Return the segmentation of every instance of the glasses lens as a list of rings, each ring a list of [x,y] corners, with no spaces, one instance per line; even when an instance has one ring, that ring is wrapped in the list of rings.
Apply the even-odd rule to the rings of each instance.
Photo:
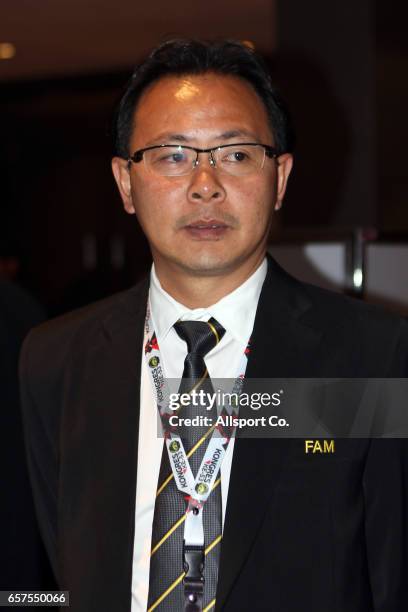
[[[187,174],[191,171],[196,158],[196,153],[181,146],[164,146],[145,151],[144,158],[146,166],[153,172],[162,176],[174,176]]]
[[[262,168],[264,163],[265,155],[265,151],[263,147],[258,145],[243,144],[239,145],[230,145],[214,150],[214,156],[217,168],[230,174],[239,176],[252,173]]]

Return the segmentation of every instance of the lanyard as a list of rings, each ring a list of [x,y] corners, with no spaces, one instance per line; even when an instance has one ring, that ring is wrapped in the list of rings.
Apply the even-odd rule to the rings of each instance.
[[[145,347],[145,355],[150,376],[163,429],[164,438],[174,479],[177,487],[188,500],[184,530],[184,540],[186,546],[204,546],[204,536],[202,514],[205,503],[211,492],[235,428],[234,425],[228,426],[212,424],[212,434],[197,474],[194,478],[183,443],[179,435],[169,423],[169,417],[175,414],[174,410],[170,408],[170,392],[168,383],[165,379],[161,356],[152,321],[149,300],[147,308],[145,327],[145,334],[147,341]],[[242,356],[238,367],[238,371],[232,387],[231,396],[238,396],[241,392],[248,360],[249,350],[247,346]],[[225,405],[218,409],[218,413],[224,416],[238,416],[239,402]],[[233,423],[234,419],[228,421]]]

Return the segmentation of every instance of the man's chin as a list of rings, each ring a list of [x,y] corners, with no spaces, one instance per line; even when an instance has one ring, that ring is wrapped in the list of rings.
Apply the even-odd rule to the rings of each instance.
[[[186,273],[192,276],[196,277],[203,276],[201,277],[222,276],[231,273],[242,265],[242,258],[234,258],[230,256],[215,256],[215,254],[206,254],[202,253],[199,257],[187,257],[182,259],[178,259],[175,263]]]

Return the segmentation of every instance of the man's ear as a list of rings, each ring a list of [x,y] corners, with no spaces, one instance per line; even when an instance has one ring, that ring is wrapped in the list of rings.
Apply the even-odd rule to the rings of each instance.
[[[135,210],[132,199],[131,190],[130,174],[128,166],[128,161],[119,157],[113,157],[111,164],[113,174],[120,193],[125,211],[129,214],[135,214]]]
[[[281,208],[286,190],[288,180],[293,164],[293,157],[290,153],[286,153],[281,155],[277,159],[277,187],[276,200],[274,208],[275,212]]]

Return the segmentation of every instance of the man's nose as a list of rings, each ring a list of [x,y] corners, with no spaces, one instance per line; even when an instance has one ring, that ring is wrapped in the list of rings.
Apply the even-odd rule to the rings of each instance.
[[[188,191],[188,199],[193,202],[199,201],[208,203],[216,200],[218,204],[225,199],[226,193],[222,183],[220,180],[217,170],[211,163],[210,158],[205,155],[200,155],[197,166],[193,170],[191,174],[191,179]]]

